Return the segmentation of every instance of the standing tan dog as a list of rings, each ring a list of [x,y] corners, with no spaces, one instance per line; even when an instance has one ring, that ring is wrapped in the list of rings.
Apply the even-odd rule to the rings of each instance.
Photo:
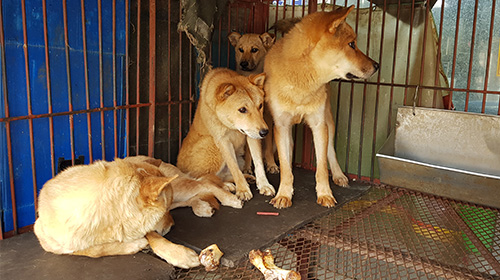
[[[224,68],[216,68],[207,73],[201,85],[199,102],[192,125],[186,137],[183,141],[177,160],[177,166],[183,171],[194,177],[198,177],[208,174],[215,174],[226,182],[235,182],[236,196],[242,200],[249,200],[253,196],[242,172],[244,148],[247,142],[255,165],[256,183],[261,194],[271,196],[275,194],[275,190],[267,179],[262,161],[262,151],[260,140],[268,134],[268,127],[263,118],[264,88],[265,74],[253,75],[245,77],[231,70]],[[234,185],[230,184],[233,189]]]
[[[195,180],[187,177],[174,167],[155,159],[144,157],[134,157],[123,160],[119,158],[112,162],[99,161],[89,165],[81,165],[68,168],[46,183],[40,191],[38,209],[39,216],[34,225],[34,231],[42,247],[47,251],[57,254],[68,254],[92,257],[133,254],[143,249],[149,244],[155,253],[172,265],[183,268],[194,267],[200,265],[197,253],[186,247],[172,243],[161,236],[168,232],[174,222],[168,210],[182,206],[192,206],[194,211],[202,216],[211,215],[210,205],[202,200],[209,194],[215,195],[222,203],[238,208],[242,207],[241,201],[230,193],[221,189],[209,179]]]
[[[249,33],[241,35],[237,32],[233,32],[228,35],[229,41],[235,49],[236,71],[239,74],[247,77],[253,74],[259,74],[263,72],[265,55],[275,42],[275,38],[266,32],[261,34]],[[268,110],[264,109],[264,118],[270,129],[269,134],[264,140],[264,161],[267,172],[274,174],[278,173],[279,169],[275,161],[274,154],[273,143],[272,118]],[[242,169],[244,173],[252,174],[251,165],[251,157],[247,148],[245,152],[245,163]]]
[[[352,29],[345,21],[348,14],[355,6],[330,12],[317,12],[304,17],[289,33],[276,43],[266,56],[264,70],[267,76],[265,87],[266,95],[266,105],[271,110],[275,127],[275,136],[279,155],[281,178],[278,194],[270,202],[277,208],[283,208],[290,207],[293,193],[292,154],[293,147],[291,129],[293,125],[305,121],[311,128],[314,142],[317,164],[316,181],[317,203],[326,207],[331,207],[335,205],[336,201],[329,186],[328,167],[329,162],[334,182],[339,186],[348,186],[348,179],[343,173],[337,161],[333,143],[334,137],[334,125],[327,88],[328,83],[334,79],[351,79],[355,78],[366,79],[376,72],[379,65],[360,51],[356,44],[356,35]]]

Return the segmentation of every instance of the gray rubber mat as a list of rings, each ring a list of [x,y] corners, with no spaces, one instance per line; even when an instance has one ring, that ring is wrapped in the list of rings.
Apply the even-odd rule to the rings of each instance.
[[[47,252],[43,250],[34,234],[30,232],[0,241],[0,279],[45,279],[49,280],[60,279],[70,280],[77,279],[169,279],[173,276],[174,270],[172,266],[156,257],[140,252],[134,255],[118,256],[113,256],[98,258],[91,258],[82,256],[58,255]]]
[[[262,249],[271,245],[292,230],[336,209],[334,208],[326,208],[316,204],[315,179],[315,172],[301,169],[294,169],[295,184],[294,194],[291,208],[277,210],[269,202],[271,198],[258,194],[255,185],[251,186],[254,197],[244,205],[243,209],[235,209],[228,207],[222,207],[210,218],[204,218],[196,217],[189,208],[174,209],[171,213],[176,224],[165,237],[173,242],[185,245],[199,252],[204,248],[214,243],[218,245],[224,255],[222,265],[232,266],[242,258],[247,256],[249,251],[253,249]],[[359,197],[369,189],[371,185],[350,182],[350,188],[341,188],[330,182],[335,197],[339,205]],[[279,175],[268,175],[269,181],[276,189],[279,185]],[[279,216],[259,216],[256,212],[278,212]]]

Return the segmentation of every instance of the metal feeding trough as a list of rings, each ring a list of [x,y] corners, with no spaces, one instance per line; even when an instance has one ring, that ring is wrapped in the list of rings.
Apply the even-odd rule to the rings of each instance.
[[[423,108],[401,107],[398,111],[395,131],[389,137],[386,142],[377,154],[380,168],[380,178],[383,183],[450,198],[500,208],[500,116],[488,115],[433,109]]]

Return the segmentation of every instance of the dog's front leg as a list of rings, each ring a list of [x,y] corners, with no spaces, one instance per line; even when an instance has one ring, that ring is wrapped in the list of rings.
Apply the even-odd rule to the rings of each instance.
[[[326,207],[333,207],[336,202],[329,185],[327,157],[328,145],[328,128],[326,123],[324,120],[324,114],[309,116],[306,120],[310,127],[313,135],[313,138],[317,163],[316,180],[317,203]]]
[[[247,142],[252,158],[255,167],[256,183],[258,190],[259,188],[259,193],[267,196],[271,196],[275,195],[275,190],[273,186],[269,182],[266,176],[263,163],[262,153],[262,149],[261,140],[251,138],[247,136]]]
[[[223,158],[232,176],[236,185],[236,195],[239,199],[244,201],[249,200],[253,197],[249,185],[244,176],[237,162],[235,150],[233,145],[229,140],[219,139],[219,141],[216,141]]]
[[[275,123],[275,137],[278,151],[280,166],[280,185],[276,196],[270,202],[274,207],[280,209],[289,207],[292,205],[293,185],[292,160],[292,153],[293,147],[291,131],[291,123],[285,121],[285,123]]]
[[[158,233],[153,231],[146,234],[147,241],[154,253],[166,261],[174,266],[186,269],[193,267],[199,266],[200,264],[197,253],[193,250],[181,245],[175,244],[164,238]]]

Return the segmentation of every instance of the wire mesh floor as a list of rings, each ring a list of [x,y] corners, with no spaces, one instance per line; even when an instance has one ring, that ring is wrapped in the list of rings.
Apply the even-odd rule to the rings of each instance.
[[[318,219],[291,233],[269,248],[274,256],[276,265],[283,268],[295,270],[301,274],[303,279],[500,279],[500,209],[490,208],[392,187],[378,186],[372,188],[369,192],[358,200],[346,204],[330,214]],[[203,267],[187,270],[176,269],[175,279],[264,279],[263,275],[245,258],[233,268],[221,267],[216,272],[205,272]]]

